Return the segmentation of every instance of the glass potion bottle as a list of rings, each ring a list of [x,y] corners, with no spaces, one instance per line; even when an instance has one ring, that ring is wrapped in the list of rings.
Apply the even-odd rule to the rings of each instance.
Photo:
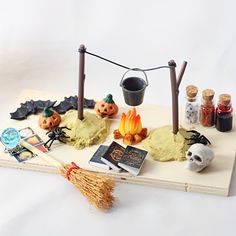
[[[233,109],[231,103],[231,96],[228,94],[222,94],[219,96],[219,100],[218,105],[216,109],[216,120],[215,125],[217,130],[223,132],[229,131],[232,129],[233,121]]]
[[[190,85],[186,87],[186,98],[185,115],[185,123],[188,124],[197,124],[198,122],[199,105],[197,101],[197,97],[198,89],[197,87],[193,85]]]
[[[202,126],[209,127],[213,126],[215,122],[215,108],[213,99],[214,97],[214,91],[211,89],[204,89],[202,93],[202,103],[200,107],[199,115],[199,119]]]

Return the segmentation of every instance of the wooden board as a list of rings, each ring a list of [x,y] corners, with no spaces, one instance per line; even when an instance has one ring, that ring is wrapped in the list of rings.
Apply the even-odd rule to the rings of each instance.
[[[86,148],[82,150],[77,150],[70,146],[55,142],[52,149],[48,154],[59,160],[67,163],[73,161],[83,168],[97,172],[106,173],[117,180],[125,182],[175,189],[190,192],[199,192],[227,196],[229,192],[231,178],[233,170],[235,157],[235,151],[236,129],[234,124],[233,132],[221,133],[213,128],[204,128],[200,126],[196,126],[195,128],[209,138],[212,142],[212,147],[215,154],[215,158],[209,167],[200,173],[193,173],[185,168],[185,162],[164,162],[153,161],[149,154],[144,163],[143,167],[139,176],[133,176],[128,173],[118,173],[97,168],[88,164],[89,160],[98,147],[98,145]],[[141,114],[143,126],[148,128],[149,131],[153,129],[164,125],[171,124],[171,112],[170,108],[153,105],[142,105],[136,109]],[[0,166],[16,168],[37,171],[56,173],[55,167],[48,164],[36,157],[21,164],[8,154],[4,153],[4,147],[0,144]],[[47,139],[46,132],[38,127],[38,116],[32,114],[27,120],[21,121],[10,120],[1,130],[10,127],[14,127],[18,129],[30,126],[37,133],[46,141]],[[15,108],[19,106],[20,102],[24,102],[31,99],[37,100],[40,99],[48,99],[62,101],[65,95],[58,95],[40,91],[28,90],[24,90],[17,101]],[[119,119],[119,117],[111,120],[111,127],[109,136],[104,144],[109,145],[113,140],[112,131],[118,127]],[[124,105],[120,107],[119,113],[128,111],[129,107]],[[136,146],[142,148],[142,143]],[[123,145],[121,140],[117,141]],[[180,121],[183,119],[180,116]]]

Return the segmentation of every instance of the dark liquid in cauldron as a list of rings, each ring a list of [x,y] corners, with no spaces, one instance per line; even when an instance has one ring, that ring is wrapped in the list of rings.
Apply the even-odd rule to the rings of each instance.
[[[144,89],[145,89],[146,85],[145,81],[137,77],[128,77],[130,78],[126,78],[123,82],[123,87],[128,90],[131,91],[138,91]]]

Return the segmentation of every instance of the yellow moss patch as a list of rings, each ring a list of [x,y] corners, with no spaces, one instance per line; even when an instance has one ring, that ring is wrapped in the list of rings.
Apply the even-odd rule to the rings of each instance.
[[[178,133],[175,136],[172,132],[172,126],[163,126],[152,131],[150,134],[143,142],[144,147],[147,149],[152,156],[154,160],[163,161],[172,161],[174,160],[181,161],[185,160],[185,154],[187,150],[189,147],[185,139],[187,136],[186,130],[184,128],[180,128]]]
[[[71,145],[72,145],[78,149],[82,149],[86,147],[104,142],[108,135],[109,131],[109,122],[107,118],[101,118],[97,116],[94,114],[87,112],[84,113],[84,119],[82,120],[77,119],[77,111],[73,110],[69,110],[63,117],[61,122],[60,125],[61,127],[65,126],[72,130],[68,130],[64,129],[64,131],[67,133],[65,134],[71,138],[66,139],[66,142]]]

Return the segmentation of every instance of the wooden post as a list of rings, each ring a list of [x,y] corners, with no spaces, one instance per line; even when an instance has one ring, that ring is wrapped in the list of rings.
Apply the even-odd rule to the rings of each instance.
[[[84,84],[85,76],[84,72],[85,62],[85,55],[86,49],[84,45],[80,45],[79,52],[79,75],[78,92],[78,119],[82,120],[85,117],[83,117],[84,99]]]
[[[181,69],[178,75],[177,82],[177,87],[178,89],[182,80],[182,78],[184,74],[187,64],[187,63],[185,60],[182,65]]]
[[[178,107],[179,107],[178,104],[179,86],[182,80],[187,64],[187,63],[185,60],[182,66],[178,76],[178,81],[176,77],[176,72],[175,67],[176,69],[176,64],[174,60],[172,60],[168,62],[168,65],[171,66],[170,71],[171,86],[172,98],[172,123],[173,133],[176,134],[178,133],[179,129],[179,124]]]
[[[172,60],[168,62],[168,65],[171,66],[170,71],[171,86],[172,98],[172,123],[173,133],[176,134],[177,134],[179,129],[178,124],[179,124],[178,117],[178,97],[177,84],[176,73],[176,69],[175,71],[176,64],[174,60]]]

